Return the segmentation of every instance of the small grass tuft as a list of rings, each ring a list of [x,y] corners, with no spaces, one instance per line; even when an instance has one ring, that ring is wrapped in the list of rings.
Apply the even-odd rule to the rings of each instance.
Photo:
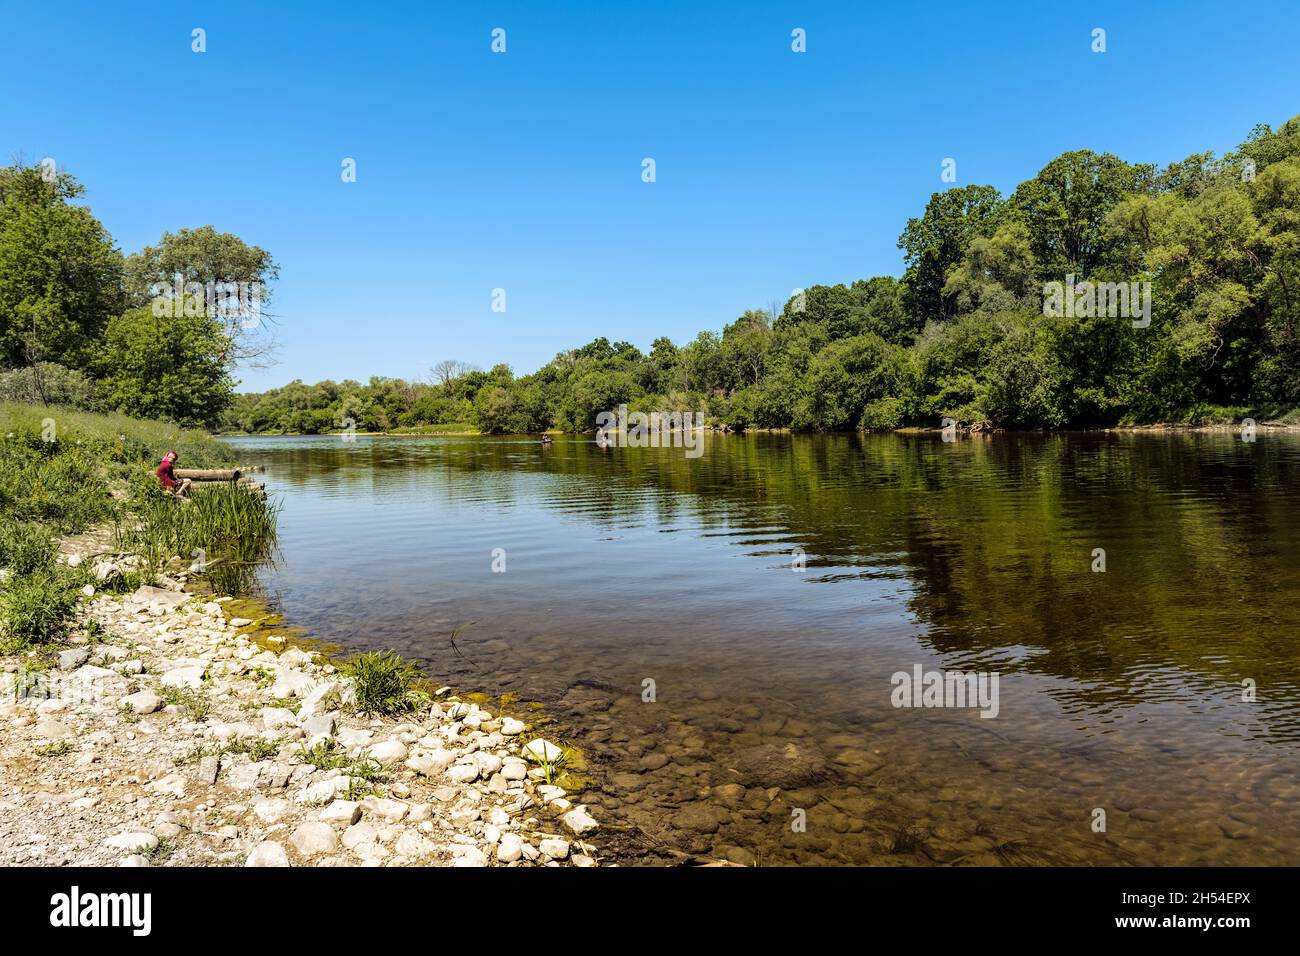
[[[429,702],[429,695],[419,688],[424,679],[416,665],[392,651],[360,653],[343,663],[342,672],[356,682],[356,709],[388,716],[406,713],[417,710]]]

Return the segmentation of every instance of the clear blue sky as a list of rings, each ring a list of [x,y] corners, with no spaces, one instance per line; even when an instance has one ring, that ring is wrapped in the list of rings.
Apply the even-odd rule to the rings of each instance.
[[[896,236],[940,183],[941,160],[955,157],[959,184],[992,183],[1007,192],[1063,150],[1087,146],[1135,161],[1168,162],[1203,149],[1232,149],[1257,121],[1277,125],[1300,111],[1300,5],[1293,0],[1251,2],[779,3],[756,2],[395,3],[39,3],[7,1],[0,18],[0,148],[33,162],[49,155],[87,185],[87,200],[126,253],[157,240],[164,230],[210,223],[270,250],[283,267],[274,302],[282,345],[278,367],[243,375],[243,389],[261,389],[290,380],[423,374],[441,357],[531,371],[561,350],[603,335],[644,346],[661,333],[679,342],[807,285],[901,272]],[[357,159],[358,182],[340,182],[342,158]],[[1092,28],[1107,29],[1107,53],[1090,52]],[[507,54],[490,53],[490,32],[507,30]],[[190,52],[192,28],[207,30],[207,53]],[[794,27],[807,29],[807,54],[789,49]],[[491,312],[491,289],[506,289],[507,312]],[[657,162],[657,183],[641,182],[641,160]]]

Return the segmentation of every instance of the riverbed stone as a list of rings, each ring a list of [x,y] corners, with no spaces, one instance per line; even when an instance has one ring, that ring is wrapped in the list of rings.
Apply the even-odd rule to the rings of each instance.
[[[293,711],[286,708],[274,707],[268,707],[261,710],[262,725],[265,730],[274,731],[297,725],[297,718]]]
[[[332,823],[341,822],[347,827],[355,823],[362,817],[362,806],[358,802],[341,799],[336,799],[319,813],[319,820]]]
[[[107,847],[136,853],[141,852],[150,852],[158,846],[160,840],[153,834],[146,831],[131,831],[108,837],[104,842]]]
[[[314,739],[321,736],[334,736],[336,727],[336,719],[334,713],[324,713],[313,716],[302,722],[302,730],[309,739]]]
[[[389,739],[375,744],[368,748],[368,756],[377,762],[383,767],[388,767],[406,759],[408,751],[406,746],[399,740]]]
[[[598,823],[590,814],[586,806],[579,806],[561,816],[564,822],[577,836],[582,836],[595,830],[599,827]]]
[[[391,824],[399,822],[407,815],[408,809],[406,804],[398,801],[372,796],[368,796],[361,801],[360,806],[365,813]]]
[[[563,750],[557,745],[541,738],[536,738],[526,744],[522,749],[525,755],[535,761],[553,763],[563,755]]]
[[[523,839],[517,834],[512,832],[506,832],[500,838],[495,853],[498,860],[504,863],[516,862],[522,858]]]
[[[266,841],[257,845],[248,856],[245,863],[245,867],[286,867],[290,865],[287,853],[280,843],[273,841]]]
[[[792,789],[818,781],[825,776],[827,768],[826,758],[816,747],[803,742],[797,743],[792,741],[783,745],[775,743],[763,744],[741,751],[734,756],[732,766],[738,777],[737,782],[746,785]]]
[[[278,671],[270,692],[272,697],[279,699],[291,697],[304,697],[317,683],[316,679],[305,673],[288,668],[282,668]]]
[[[423,776],[433,778],[441,776],[446,769],[456,758],[455,754],[447,750],[435,750],[416,754],[407,760],[405,766]]]
[[[206,668],[200,665],[173,668],[162,675],[160,682],[162,686],[168,687],[196,689],[202,686],[204,676]]]
[[[90,658],[90,651],[84,648],[75,648],[62,651],[58,654],[57,663],[58,669],[66,671],[73,670],[85,664]]]
[[[299,825],[289,837],[290,844],[299,855],[309,858],[326,855],[335,852],[339,844],[338,836],[329,823],[318,821],[306,821]]]
[[[120,703],[123,708],[127,708],[135,714],[146,715],[151,714],[161,709],[164,705],[163,699],[150,690],[143,690],[123,698]]]
[[[559,860],[567,859],[570,852],[570,845],[568,841],[556,838],[548,838],[540,840],[538,846],[541,852],[552,859]]]
[[[260,800],[252,806],[252,811],[264,824],[274,824],[279,822],[289,815],[292,809],[291,804],[286,800],[280,798]]]

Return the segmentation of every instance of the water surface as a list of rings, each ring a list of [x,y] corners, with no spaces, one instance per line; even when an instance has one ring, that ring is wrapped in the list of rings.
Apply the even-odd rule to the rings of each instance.
[[[397,648],[455,686],[542,702],[589,761],[587,802],[601,808],[608,848],[629,860],[670,861],[682,853],[764,864],[1300,864],[1300,494],[1300,437],[1218,433],[997,436],[942,442],[938,436],[710,436],[697,460],[676,449],[601,449],[587,439],[365,438],[240,439],[248,460],[266,465],[268,489],[281,499],[280,556],[262,582],[293,623],[349,648]],[[968,708],[896,709],[890,675],[915,667],[999,674],[999,716],[987,720]]]

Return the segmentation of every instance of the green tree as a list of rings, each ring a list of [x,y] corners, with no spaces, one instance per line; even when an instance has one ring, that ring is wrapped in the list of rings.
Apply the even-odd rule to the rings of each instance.
[[[182,288],[191,282],[206,287],[208,283],[242,283],[257,302],[250,308],[247,302],[230,300],[231,309],[222,317],[228,348],[226,359],[229,363],[258,364],[268,361],[275,347],[267,307],[271,297],[271,285],[279,277],[279,267],[266,250],[246,243],[233,233],[218,233],[212,225],[207,225],[194,229],[183,228],[175,232],[165,232],[156,246],[147,246],[126,258],[125,279],[129,306],[137,307],[147,304],[165,289],[173,289],[179,275]]]
[[[85,190],[69,173],[59,173],[50,180],[40,168],[19,165],[0,169],[0,366],[14,367],[47,361],[82,370],[87,365],[96,339],[101,335],[109,317],[122,308],[123,261],[106,230],[87,208],[73,203]]]
[[[233,382],[223,359],[229,347],[221,323],[204,315],[159,318],[150,307],[142,307],[127,312],[109,321],[98,363],[102,376],[99,382],[100,398],[107,406],[132,416],[164,419],[188,426],[214,427],[232,398]]]
[[[973,239],[991,234],[1000,221],[1004,206],[1000,193],[993,186],[969,185],[932,194],[921,217],[909,219],[898,241],[898,247],[903,250],[906,269],[902,280],[906,289],[908,305],[919,329],[926,321],[948,319],[955,312],[952,297],[944,294],[948,271],[963,258]]]
[[[1131,165],[1110,154],[1097,154],[1087,149],[1065,153],[1048,163],[1033,179],[1021,184],[1010,199],[1011,210],[1028,228],[1031,249],[1046,274],[1062,279],[1069,273],[1085,278],[1094,276],[1111,261],[1108,255],[1110,247],[1105,240],[1104,225],[1110,210],[1131,193],[1146,190],[1154,182],[1154,169],[1147,165]]]

